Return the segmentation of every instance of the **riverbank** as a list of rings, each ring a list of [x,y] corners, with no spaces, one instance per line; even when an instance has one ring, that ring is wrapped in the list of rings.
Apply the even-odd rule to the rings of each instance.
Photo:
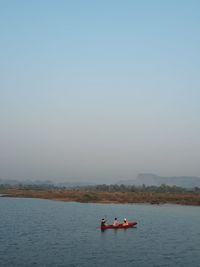
[[[9,197],[32,198],[36,198],[54,200],[69,202],[74,201],[72,202],[93,203],[116,203],[121,204],[130,203],[141,203],[160,204],[164,204],[169,203],[169,204],[192,205],[196,205],[200,206],[200,195],[190,194],[165,193],[140,192],[97,192],[87,191],[89,192],[78,190],[63,190],[57,189],[45,191],[37,190],[24,190],[12,189],[8,189],[1,192],[0,191],[1,197]]]

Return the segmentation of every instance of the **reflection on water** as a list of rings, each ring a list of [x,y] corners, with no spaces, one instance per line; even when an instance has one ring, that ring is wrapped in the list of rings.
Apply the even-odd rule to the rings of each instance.
[[[22,267],[35,266],[126,266],[138,266],[142,267],[151,266],[179,266],[183,267],[190,266],[195,267],[199,266],[200,258],[199,248],[200,246],[200,207],[168,205],[161,206],[145,205],[82,204],[78,203],[69,203],[35,199],[23,199],[7,198],[0,198],[0,266],[18,266]],[[138,221],[137,228],[101,231],[100,226],[101,218],[106,216],[111,223],[117,215],[120,221],[125,217],[131,221]]]

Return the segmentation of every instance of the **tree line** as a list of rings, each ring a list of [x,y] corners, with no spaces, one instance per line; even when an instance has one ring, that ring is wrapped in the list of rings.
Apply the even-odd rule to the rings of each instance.
[[[77,190],[84,191],[105,192],[142,192],[163,193],[175,193],[186,194],[184,193],[200,194],[200,187],[189,188],[185,188],[177,186],[171,186],[164,184],[163,184],[159,186],[147,186],[143,184],[142,186],[128,185],[120,184],[122,185],[114,184],[103,184],[95,185],[67,187],[68,186],[58,186],[51,184],[38,184],[40,185],[34,184],[28,185],[20,184],[14,185],[4,184],[0,184],[0,190],[12,189],[27,190],[35,190],[40,191],[45,190]]]
[[[105,184],[100,184],[102,185],[87,186],[80,188],[83,190],[89,191],[106,192],[145,192],[164,193],[187,193],[200,194],[200,189],[199,187],[189,188],[185,188],[177,186],[171,186],[164,184],[163,184],[159,186],[147,186],[143,184],[142,186],[128,185],[120,184],[122,185],[114,184],[109,185]]]

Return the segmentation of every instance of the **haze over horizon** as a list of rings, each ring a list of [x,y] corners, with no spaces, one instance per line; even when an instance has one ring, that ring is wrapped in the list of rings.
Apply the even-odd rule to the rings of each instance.
[[[199,77],[200,63],[200,34],[200,2],[195,0],[189,1],[160,1],[156,0],[128,1],[66,1],[62,0],[10,1],[2,0],[0,6],[0,178],[9,179],[22,179],[92,181],[116,181],[134,178],[139,173],[153,173],[163,176],[200,176],[200,141],[200,81]]]

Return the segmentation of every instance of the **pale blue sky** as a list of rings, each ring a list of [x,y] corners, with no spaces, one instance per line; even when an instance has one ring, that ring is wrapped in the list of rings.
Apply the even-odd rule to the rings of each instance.
[[[138,172],[151,172],[163,175],[193,175],[200,176],[199,160],[200,156],[200,77],[200,2],[195,0],[145,1],[51,1],[44,0],[28,1],[0,0],[0,178],[73,180],[102,181],[116,181],[135,177]]]

